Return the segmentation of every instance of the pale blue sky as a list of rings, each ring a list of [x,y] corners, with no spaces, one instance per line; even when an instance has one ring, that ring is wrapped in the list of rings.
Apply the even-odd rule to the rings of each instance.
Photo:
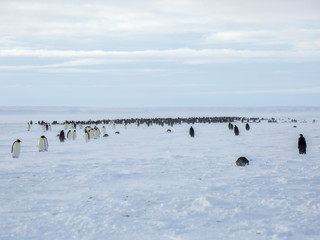
[[[0,0],[0,79],[1,87],[0,102],[2,106],[95,106],[118,107],[197,106],[320,106],[320,1],[316,0],[226,0],[222,1],[210,0],[131,1],[127,0],[113,1],[62,1]]]

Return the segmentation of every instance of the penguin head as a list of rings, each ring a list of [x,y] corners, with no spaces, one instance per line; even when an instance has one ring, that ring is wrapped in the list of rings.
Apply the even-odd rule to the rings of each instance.
[[[22,141],[19,139],[17,139],[16,142],[20,143]]]
[[[45,138],[44,134],[43,136],[42,134],[41,138]]]
[[[303,138],[303,134],[299,134],[301,138],[302,136]]]

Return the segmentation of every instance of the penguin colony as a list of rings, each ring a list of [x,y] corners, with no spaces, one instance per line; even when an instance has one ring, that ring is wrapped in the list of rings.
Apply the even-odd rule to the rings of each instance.
[[[55,121],[51,124],[43,121],[38,121],[39,124],[44,132],[51,131],[51,125],[64,125],[64,129],[57,135],[61,143],[67,140],[72,141],[77,140],[77,135],[76,128],[82,129],[83,125],[87,125],[83,131],[83,137],[85,142],[89,142],[92,139],[99,139],[102,133],[102,137],[108,137],[105,126],[102,126],[101,130],[96,126],[99,124],[109,124],[115,130],[117,124],[122,124],[126,130],[127,124],[134,124],[139,127],[142,124],[148,126],[148,127],[154,124],[161,126],[167,125],[172,127],[176,124],[181,124],[185,123],[189,124],[204,123],[224,123],[228,122],[228,128],[234,132],[235,136],[239,136],[240,134],[238,126],[232,123],[237,122],[246,123],[245,128],[248,132],[250,128],[249,122],[256,122],[258,123],[267,119],[251,118],[227,117],[207,117],[197,118],[138,118],[124,119],[88,121],[66,121],[62,123]],[[21,150],[21,140],[17,139],[12,145],[11,154],[13,158],[19,158]],[[44,152],[48,151],[48,140],[43,134],[38,141],[38,148],[39,152]],[[306,154],[306,142],[302,134],[300,136],[298,145],[299,153],[302,154]],[[245,157],[239,157],[235,163],[238,166],[244,166],[249,165],[249,160]],[[195,138],[195,130],[191,125],[189,132],[190,137]],[[27,131],[30,131],[33,122],[31,121],[27,123]],[[270,123],[278,122],[273,117],[267,121]],[[116,130],[115,134],[120,134],[120,132]],[[167,132],[170,133],[172,129],[168,129]],[[291,122],[296,122],[296,120],[291,120]],[[63,131],[68,130],[67,134]],[[90,127],[93,123],[94,127]]]

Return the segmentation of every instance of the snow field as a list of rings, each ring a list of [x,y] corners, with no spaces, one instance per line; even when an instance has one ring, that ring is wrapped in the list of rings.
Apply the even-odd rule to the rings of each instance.
[[[128,125],[126,130],[119,124],[115,130],[105,124],[109,137],[96,139],[86,143],[82,136],[83,130],[77,129],[77,140],[60,143],[56,135],[63,129],[62,125],[52,126],[52,131],[44,133],[39,125],[33,124],[29,133],[26,129],[26,123],[0,123],[0,147],[1,161],[0,178],[0,239],[165,239],[183,240],[201,239],[320,239],[320,174],[319,169],[320,137],[319,123],[250,123],[251,130],[246,132],[244,123],[236,123],[240,131],[240,136],[235,136],[228,128],[226,123],[194,124],[195,138],[189,138],[188,131],[191,125],[185,124],[170,127]],[[308,146],[306,155],[298,155],[297,142],[299,133],[303,133],[306,138]],[[18,138],[22,141],[21,158],[13,159],[10,155],[11,145]],[[48,152],[37,152],[37,142],[41,135],[45,135],[49,143]],[[251,160],[249,166],[239,168],[234,164],[239,156],[244,156]],[[165,132],[169,127],[173,132]],[[120,130],[119,135],[113,133]]]

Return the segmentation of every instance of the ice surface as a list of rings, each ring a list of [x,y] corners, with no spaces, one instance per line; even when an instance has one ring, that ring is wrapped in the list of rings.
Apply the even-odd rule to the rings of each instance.
[[[0,156],[1,160],[0,179],[0,239],[119,239],[123,240],[146,239],[164,240],[251,239],[320,239],[320,110],[316,109],[306,111],[290,109],[271,110],[234,109],[228,112],[221,109],[155,109],[111,109],[67,108],[63,109],[23,108],[1,108],[0,112]],[[82,137],[83,129],[77,129],[77,139],[60,142],[56,135],[63,129],[64,125],[53,125],[51,131],[44,132],[38,124],[33,124],[28,132],[25,124],[31,120],[36,121],[92,120],[128,117],[228,116],[247,117],[275,117],[278,123],[250,123],[251,131],[245,131],[245,123],[235,123],[239,128],[241,136],[235,136],[226,123],[194,124],[195,138],[189,136],[189,124],[166,126],[128,125],[126,129],[120,124],[114,130],[111,125],[105,125],[109,137],[90,140],[87,144]],[[16,159],[10,158],[11,144],[18,138],[22,141],[20,158]],[[306,155],[298,155],[297,142],[300,133],[304,133],[308,146]],[[38,152],[37,141],[41,135],[46,135],[49,145],[48,152]],[[237,167],[234,162],[241,156],[245,156],[251,161],[249,166]],[[295,117],[297,122],[290,122]],[[169,127],[173,132],[167,133]]]

